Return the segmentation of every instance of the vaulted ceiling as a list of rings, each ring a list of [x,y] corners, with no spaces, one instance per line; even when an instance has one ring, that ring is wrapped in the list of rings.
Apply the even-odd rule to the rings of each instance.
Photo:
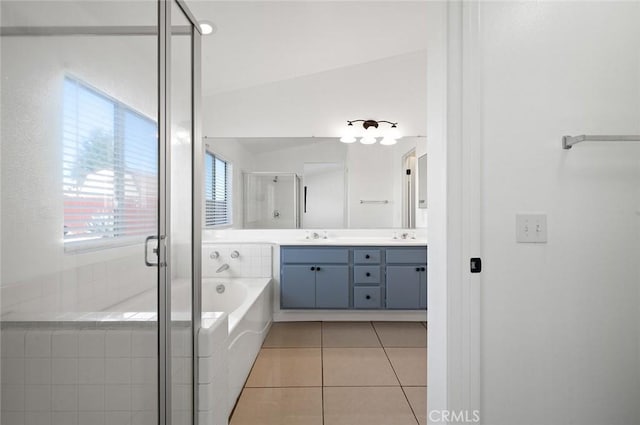
[[[212,21],[218,29],[215,33],[203,38],[202,47],[203,90],[205,95],[247,88],[300,77],[418,51],[426,48],[426,2],[381,1],[237,1],[189,0],[188,5],[198,20]]]

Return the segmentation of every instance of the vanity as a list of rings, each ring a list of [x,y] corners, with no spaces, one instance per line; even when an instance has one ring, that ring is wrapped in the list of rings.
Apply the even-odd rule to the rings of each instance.
[[[324,245],[320,246],[298,245],[280,245],[280,309],[287,310],[331,309],[346,310],[425,310],[427,306],[427,245],[402,245],[398,242],[393,245]]]

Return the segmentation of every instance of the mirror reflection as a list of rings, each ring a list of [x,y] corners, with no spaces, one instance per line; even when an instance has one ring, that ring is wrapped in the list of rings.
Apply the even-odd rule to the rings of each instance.
[[[415,153],[426,151],[426,139],[422,137],[404,137],[392,146],[341,143],[338,138],[205,138],[206,197],[205,214],[207,228],[270,229],[414,228],[419,227],[426,208],[426,155],[418,159]]]

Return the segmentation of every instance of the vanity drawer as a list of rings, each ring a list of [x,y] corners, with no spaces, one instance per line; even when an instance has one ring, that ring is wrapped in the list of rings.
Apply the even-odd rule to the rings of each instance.
[[[376,284],[381,282],[380,276],[381,274],[381,270],[380,266],[354,266],[354,283],[376,283]]]
[[[388,248],[386,251],[386,264],[427,264],[427,248],[418,247],[416,248]]]
[[[382,307],[381,298],[381,288],[378,286],[373,286],[369,287],[354,287],[354,308],[359,309],[378,309]]]
[[[359,264],[379,264],[381,259],[381,251],[378,249],[354,249],[354,263]]]
[[[308,248],[289,247],[285,248],[282,248],[281,254],[282,258],[282,263],[291,264],[299,263],[306,264],[325,264],[329,263],[338,264],[347,264],[349,261],[349,250],[345,248]]]

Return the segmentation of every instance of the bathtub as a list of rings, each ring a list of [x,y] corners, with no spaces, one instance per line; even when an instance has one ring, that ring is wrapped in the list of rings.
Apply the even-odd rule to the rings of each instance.
[[[240,394],[272,322],[273,291],[271,278],[243,278],[221,279],[204,278],[203,283],[203,291],[202,296],[203,312],[223,311],[228,313],[227,361],[228,374],[227,409],[225,417],[229,416]],[[225,291],[220,295],[216,290],[217,285],[224,285]]]
[[[198,354],[215,352],[223,344],[226,349],[225,357],[227,364],[227,376],[222,380],[227,382],[225,390],[225,419],[229,416],[238,398],[272,322],[273,291],[271,278],[202,278],[202,309],[204,317],[213,317],[207,313],[225,313],[228,326],[225,337],[217,336],[213,333],[203,332],[199,344],[211,346]],[[129,312],[154,311],[157,300],[155,290],[142,293],[116,305],[108,307],[105,311],[112,312]],[[188,313],[191,297],[188,280],[174,279],[172,283],[171,308],[174,317],[179,317],[181,313]],[[203,397],[218,399],[220,395],[211,394]],[[203,321],[203,326],[210,326],[210,320]],[[222,389],[218,388],[211,388],[210,392],[218,392]],[[223,287],[224,291],[218,293]]]

